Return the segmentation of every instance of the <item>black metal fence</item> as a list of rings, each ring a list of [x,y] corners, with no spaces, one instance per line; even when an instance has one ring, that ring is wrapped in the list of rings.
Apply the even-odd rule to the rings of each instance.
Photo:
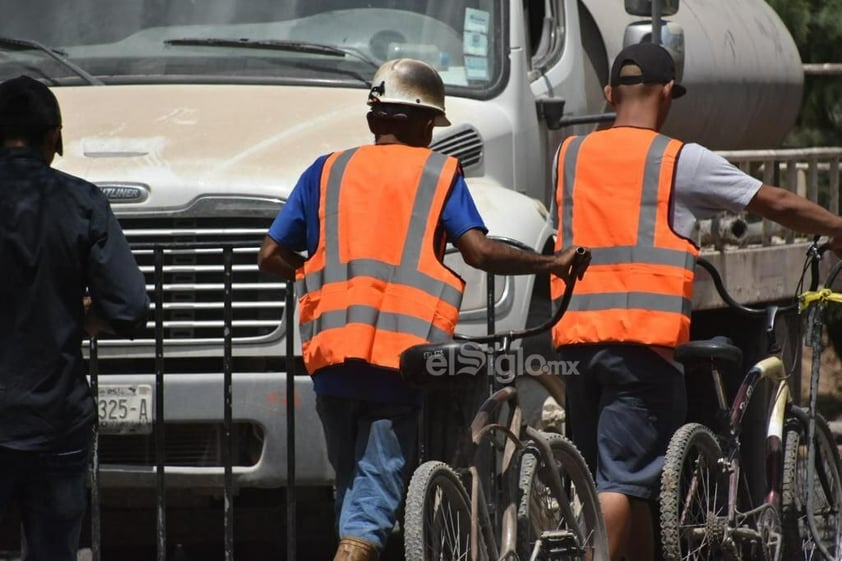
[[[164,345],[165,323],[164,305],[165,295],[165,255],[194,252],[198,249],[213,250],[221,253],[223,268],[223,349],[221,366],[223,377],[223,442],[222,457],[224,468],[223,510],[224,526],[224,557],[226,561],[234,561],[234,489],[232,441],[233,334],[233,283],[234,251],[240,249],[254,249],[254,244],[246,242],[221,243],[192,241],[188,244],[131,244],[134,251],[152,251],[154,267],[153,275],[154,369],[154,421],[152,431],[154,439],[156,512],[156,560],[165,561],[170,549],[167,538],[166,469],[166,452],[164,406],[165,399],[164,378],[166,373]],[[295,387],[296,364],[293,327],[295,309],[294,282],[286,282],[284,320],[286,331],[285,365],[286,375],[286,445],[287,449],[286,500],[286,560],[296,560],[297,535],[296,520],[297,505],[296,496]],[[102,560],[100,452],[100,421],[96,424],[91,469],[91,547],[93,561]],[[89,375],[93,395],[99,396],[100,366],[98,358],[98,340],[93,336],[89,343]],[[489,273],[486,278],[487,297],[486,306],[487,333],[495,332],[495,276]],[[505,243],[528,249],[514,240],[499,239]],[[493,384],[493,376],[488,379]]]
[[[153,426],[156,484],[156,558],[160,561],[166,560],[168,551],[166,515],[166,491],[164,393],[165,360],[164,351],[164,255],[196,250],[197,242],[191,242],[189,246],[177,244],[133,245],[133,249],[151,249],[154,256],[153,292],[155,360],[153,409],[155,413]],[[234,560],[234,481],[232,463],[232,392],[233,378],[232,365],[233,343],[232,329],[233,253],[238,248],[254,247],[253,245],[208,243],[206,247],[221,251],[223,266],[223,352],[221,368],[223,376],[223,443],[222,456],[224,468],[224,553],[226,561]],[[293,561],[296,556],[296,503],[294,382],[296,367],[294,356],[294,329],[288,329],[286,335],[287,476],[286,504],[287,508],[287,559]],[[91,546],[93,561],[101,561],[102,555],[100,466],[99,451],[99,421],[94,428],[93,456],[91,466]],[[93,336],[89,343],[89,376],[93,395],[99,396],[98,340]],[[293,282],[288,282],[286,292],[285,324],[292,327],[294,320],[294,295]]]

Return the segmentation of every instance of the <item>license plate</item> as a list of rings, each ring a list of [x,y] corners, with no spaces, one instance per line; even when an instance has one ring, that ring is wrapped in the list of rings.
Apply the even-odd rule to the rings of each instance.
[[[152,386],[147,384],[132,385],[100,384],[98,388],[98,398],[97,402],[99,422],[99,429],[101,434],[148,434],[152,432],[154,418]]]

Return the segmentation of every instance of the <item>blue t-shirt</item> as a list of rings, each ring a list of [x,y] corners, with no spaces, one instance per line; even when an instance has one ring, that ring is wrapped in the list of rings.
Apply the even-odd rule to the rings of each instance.
[[[408,403],[417,401],[417,393],[407,386],[393,370],[382,368],[365,363],[350,362],[318,370],[313,377],[316,394],[371,401]],[[288,199],[271,226],[268,235],[280,245],[297,252],[306,250],[311,256],[318,246],[320,226],[318,217],[322,169],[328,155],[320,157],[302,174]],[[463,176],[459,173],[456,177],[442,212],[441,223],[447,241],[453,242],[471,229],[487,230],[467,187]]]

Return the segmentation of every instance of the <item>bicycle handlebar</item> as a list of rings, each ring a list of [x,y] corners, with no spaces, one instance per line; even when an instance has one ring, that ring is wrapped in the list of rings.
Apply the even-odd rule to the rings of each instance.
[[[721,276],[715,266],[704,258],[698,258],[696,264],[706,270],[710,275],[717,292],[723,301],[730,307],[735,310],[748,316],[760,316],[766,314],[766,308],[753,308],[745,306],[736,301],[727,291],[722,280]]]
[[[567,282],[560,304],[550,319],[538,326],[515,331],[501,332],[479,336],[473,336],[454,334],[454,339],[463,342],[485,344],[497,342],[517,340],[542,333],[548,330],[560,320],[568,308],[577,279],[576,271],[589,255],[589,251],[581,247],[577,247],[572,264],[570,278]]]
[[[769,313],[770,306],[759,308],[749,307],[739,303],[728,293],[721,276],[715,266],[704,258],[699,258],[696,264],[708,272],[712,279],[717,292],[724,302],[731,308],[744,315],[754,317],[764,316]],[[809,269],[811,278],[809,290],[814,291],[818,288],[819,280],[819,263],[824,253],[830,249],[830,243],[818,244],[820,237],[816,236],[807,250],[804,268],[802,275]],[[788,305],[776,307],[776,313],[787,312],[796,310],[798,306],[797,302]],[[842,260],[829,276],[826,285],[830,284],[842,268]]]

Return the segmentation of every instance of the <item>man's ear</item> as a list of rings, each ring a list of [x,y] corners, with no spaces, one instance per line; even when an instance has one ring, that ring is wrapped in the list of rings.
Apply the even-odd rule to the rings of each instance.
[[[60,126],[55,129],[56,135],[56,153],[63,156],[63,141],[62,130]]]
[[[375,135],[379,134],[378,126],[377,128],[376,124],[376,120],[373,115],[372,112],[368,112],[366,115],[368,126],[371,133]]]
[[[421,146],[428,147],[432,142],[433,132],[435,127],[433,119],[424,122],[423,134],[423,138],[419,139]]]
[[[609,104],[613,106],[614,104],[612,87],[610,85],[606,85],[603,90],[604,96],[606,100]]]
[[[42,149],[44,157],[48,164],[52,162],[57,152],[61,156],[63,153],[63,141],[61,131],[61,127],[57,127],[45,131]]]
[[[667,83],[663,87],[662,92],[662,96],[666,99],[672,100],[672,91],[675,83],[674,80]]]

